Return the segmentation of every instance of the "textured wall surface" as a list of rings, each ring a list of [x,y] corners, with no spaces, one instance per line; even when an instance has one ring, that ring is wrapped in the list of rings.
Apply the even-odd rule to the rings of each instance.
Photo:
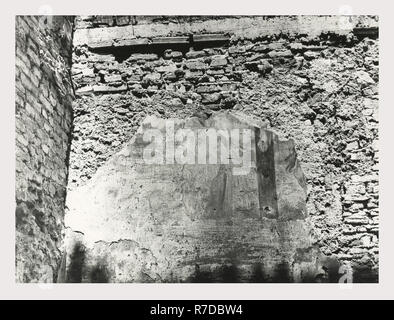
[[[263,122],[235,112],[219,112],[205,121],[195,117],[184,120],[171,119],[171,124],[164,119],[149,116],[142,124],[136,135],[103,165],[86,185],[79,187],[68,193],[66,226],[81,233],[70,233],[67,278],[74,272],[73,245],[77,242],[85,247],[85,264],[82,269],[82,281],[95,281],[98,269],[102,270],[110,282],[173,282],[200,281],[203,274],[210,281],[228,281],[227,276],[233,277],[233,281],[254,281],[258,275],[264,275],[266,281],[293,281],[300,282],[324,274],[317,248],[313,248],[306,219],[306,185],[304,176],[297,160],[293,141],[281,141],[276,134],[264,128]],[[230,141],[238,141],[240,148],[230,154],[236,159],[243,152],[241,166],[229,160]],[[154,164],[145,163],[144,158],[147,145],[158,157]],[[160,137],[149,143],[143,135],[151,129],[158,129]],[[206,145],[212,143],[212,139],[220,141],[219,149],[206,153]],[[188,132],[187,139],[179,139],[180,129]],[[287,271],[280,280],[277,271],[284,267]],[[180,151],[187,151],[186,158],[179,158]],[[207,140],[207,131],[213,132]],[[174,138],[165,139],[175,133]],[[250,161],[245,160],[248,152]]]
[[[69,186],[71,190],[88,182],[99,168],[127,142],[147,115],[157,114],[161,117],[187,118],[193,115],[205,118],[221,109],[234,109],[262,119],[284,137],[293,139],[307,183],[307,209],[314,242],[326,256],[333,257],[357,270],[355,281],[377,281],[373,273],[378,269],[378,94],[379,73],[377,17],[244,17],[215,19],[192,17],[188,21],[165,17],[105,17],[78,17],[74,43],[72,75],[78,97],[74,103],[75,127],[71,153]]]
[[[68,160],[72,121],[72,108],[73,90],[70,76],[72,39],[72,19],[61,17],[16,16],[16,187],[16,282],[52,282],[56,280],[61,254],[60,250],[64,227],[63,221],[68,169]]]

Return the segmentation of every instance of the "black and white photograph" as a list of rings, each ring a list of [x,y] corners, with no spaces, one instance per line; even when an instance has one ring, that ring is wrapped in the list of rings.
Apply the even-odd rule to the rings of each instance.
[[[16,15],[15,20],[15,283],[379,283],[379,16],[373,15]]]

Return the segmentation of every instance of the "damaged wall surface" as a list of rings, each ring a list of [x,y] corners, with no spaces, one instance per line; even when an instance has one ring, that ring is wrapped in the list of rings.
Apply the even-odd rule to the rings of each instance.
[[[200,142],[207,137],[197,135],[212,129],[218,132],[222,144],[230,141],[230,130],[251,130],[251,166],[245,167],[221,163],[211,164],[212,160],[198,162],[149,164],[144,161],[144,149],[147,145],[144,135],[145,131],[154,128],[161,131],[164,138],[168,133],[165,119],[149,117],[141,124],[141,128],[125,146],[108,160],[85,185],[75,189],[68,194],[66,225],[79,233],[69,233],[68,246],[68,278],[75,279],[74,245],[83,245],[85,249],[81,280],[87,282],[96,281],[99,269],[108,282],[225,282],[254,281],[259,276],[267,281],[301,282],[314,277],[322,273],[318,250],[313,247],[306,222],[306,185],[304,176],[297,160],[293,141],[281,141],[276,134],[264,128],[263,122],[251,119],[242,114],[218,112],[204,122],[194,116],[185,120],[174,119],[174,131],[186,128],[195,134],[193,140],[187,139],[177,144],[177,150],[194,149],[197,136]],[[168,154],[171,143],[162,139],[155,142],[155,149],[164,144],[163,154]],[[247,153],[246,140],[240,149]],[[220,148],[217,156],[228,155]],[[192,152],[192,159],[200,156]]]
[[[16,179],[17,281],[113,282],[196,281],[200,282],[273,281],[338,282],[340,265],[353,269],[353,282],[378,282],[378,227],[379,223],[378,172],[378,87],[379,83],[378,18],[371,16],[76,16],[72,33],[70,19],[58,16],[52,20],[53,24],[42,24],[38,17],[17,17],[16,80]],[[256,126],[289,141],[290,158],[297,160],[297,191],[294,195],[303,205],[305,214],[295,215],[289,210],[290,221],[281,221],[280,215],[244,217],[250,210],[232,211],[231,217],[203,217],[210,199],[192,199],[192,207],[201,206],[201,210],[192,209],[197,221],[189,222],[187,212],[164,216],[165,201],[174,205],[171,195],[190,195],[194,185],[185,182],[185,190],[171,190],[181,186],[170,184],[164,189],[167,199],[152,199],[156,207],[147,215],[142,204],[137,205],[138,215],[128,207],[135,204],[134,189],[147,197],[130,179],[137,176],[138,170],[121,166],[117,160],[124,150],[134,149],[133,140],[146,117],[154,116],[162,120],[172,118],[183,123],[195,121],[208,126],[224,115],[242,114],[248,126],[256,127],[254,118],[265,122]],[[279,213],[280,200],[273,197],[275,189],[267,185],[250,193],[262,195],[257,201],[271,201],[268,207]],[[212,167],[209,176],[201,175],[201,194],[205,194],[214,177],[228,176],[218,167]],[[188,181],[190,176],[163,169],[163,174],[155,179],[174,177]],[[182,227],[190,241],[184,252],[179,246]],[[61,267],[62,234],[65,226],[67,235],[63,262]],[[210,246],[217,227],[219,248]],[[141,221],[141,229],[131,223],[127,217]],[[122,231],[102,229],[107,222],[109,228],[122,226]],[[236,201],[232,198],[224,207],[231,209]],[[86,203],[76,200],[80,194],[86,195]],[[144,170],[137,178],[154,174]],[[181,261],[167,262],[172,254]],[[66,187],[69,195],[65,209]],[[256,188],[256,176],[250,178]],[[197,247],[202,248],[203,252],[192,251]],[[255,205],[258,211],[266,206]],[[63,223],[64,209],[67,222]]]
[[[378,47],[377,18],[364,16],[340,17],[186,17],[135,17],[91,16],[77,18],[74,45],[72,74],[78,96],[75,102],[75,128],[72,146],[69,189],[87,184],[98,169],[127,142],[147,115],[155,114],[163,118],[175,117],[185,119],[194,115],[205,118],[222,109],[236,110],[262,119],[284,137],[293,139],[307,183],[307,210],[313,241],[325,256],[334,258],[358,271],[354,281],[375,281],[378,268],[378,81]]]

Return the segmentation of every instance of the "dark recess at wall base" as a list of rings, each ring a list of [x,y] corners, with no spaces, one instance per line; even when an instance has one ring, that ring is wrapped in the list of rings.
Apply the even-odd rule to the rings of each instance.
[[[284,261],[277,264],[272,275],[266,272],[262,264],[258,263],[254,264],[252,271],[248,278],[242,278],[240,271],[236,264],[230,264],[219,267],[215,272],[201,270],[200,266],[196,263],[194,274],[184,282],[191,283],[285,283],[289,283],[293,282],[288,262]],[[84,282],[95,283],[108,283],[110,279],[108,267],[104,262],[98,263],[89,267],[86,263],[86,249],[82,243],[77,242],[71,255],[71,260],[67,276],[66,283],[80,283]],[[316,276],[310,273],[304,274],[301,280],[302,283],[340,283],[342,274],[340,269],[340,265],[336,259],[326,258],[323,267],[326,273]],[[353,269],[352,276],[352,283],[378,283],[378,273],[369,267],[362,266]]]

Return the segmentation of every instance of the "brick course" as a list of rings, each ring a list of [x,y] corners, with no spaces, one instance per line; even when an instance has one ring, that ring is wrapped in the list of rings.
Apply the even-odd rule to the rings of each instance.
[[[67,17],[16,16],[16,112],[16,278],[16,282],[52,282],[56,280],[61,254],[61,246],[64,229],[64,208],[68,170],[68,157],[73,114],[72,110],[73,90],[70,77],[71,59],[72,19]]]

